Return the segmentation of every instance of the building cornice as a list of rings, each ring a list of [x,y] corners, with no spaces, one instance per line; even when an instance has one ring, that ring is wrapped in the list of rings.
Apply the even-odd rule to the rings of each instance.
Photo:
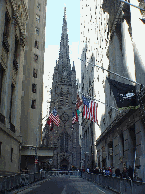
[[[26,29],[26,24],[29,18],[28,13],[28,9],[24,0],[19,1],[13,0],[11,0],[11,5],[8,0],[6,0],[6,9],[10,18],[14,17],[13,18],[18,26],[19,26],[20,32],[20,36],[21,44],[24,48],[25,45],[25,41]],[[14,15],[12,16],[12,14],[11,7],[12,7],[14,11]]]
[[[0,130],[1,130],[9,136],[11,137],[15,140],[20,144],[22,143],[22,138],[20,136],[16,136],[16,134],[11,131],[12,130],[7,129],[5,125],[0,123]]]
[[[113,132],[115,128],[119,128],[120,124],[124,122],[122,121],[129,121],[129,117],[139,110],[139,108],[137,109],[128,109],[123,111],[122,113],[118,114],[114,120],[106,129],[99,137],[96,141],[96,146],[98,146],[101,141],[108,135],[106,134]],[[126,122],[129,123],[131,122]],[[133,122],[132,124],[134,124]]]

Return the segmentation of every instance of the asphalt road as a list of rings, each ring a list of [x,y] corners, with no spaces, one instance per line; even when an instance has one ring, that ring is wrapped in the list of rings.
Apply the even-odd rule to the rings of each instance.
[[[20,192],[16,192],[19,194],[57,194],[113,194],[116,193],[109,190],[103,188],[98,186],[95,184],[81,178],[76,178],[58,177],[49,177],[47,181],[38,183],[38,184]]]

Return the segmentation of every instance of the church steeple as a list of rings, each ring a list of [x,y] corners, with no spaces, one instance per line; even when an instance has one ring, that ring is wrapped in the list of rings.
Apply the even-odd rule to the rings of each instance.
[[[59,65],[62,66],[63,66],[62,69],[64,66],[67,67],[65,66],[69,67],[67,66],[71,67],[69,57],[69,50],[68,39],[67,28],[66,13],[66,8],[65,6],[64,11],[63,21],[62,30],[60,45],[59,58]]]

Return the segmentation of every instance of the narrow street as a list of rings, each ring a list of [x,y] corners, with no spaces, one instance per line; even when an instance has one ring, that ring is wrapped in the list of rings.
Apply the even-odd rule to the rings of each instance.
[[[18,194],[22,193],[33,194],[54,194],[111,194],[115,193],[115,192],[108,190],[98,186],[98,185],[92,183],[81,178],[77,178],[69,177],[71,178],[63,177],[50,177],[46,182],[30,187],[27,189],[21,192],[17,192]]]

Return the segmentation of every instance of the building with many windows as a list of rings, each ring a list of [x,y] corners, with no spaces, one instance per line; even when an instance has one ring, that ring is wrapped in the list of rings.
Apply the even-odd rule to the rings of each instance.
[[[129,168],[130,165],[134,172],[134,178],[138,180],[142,179],[144,182],[145,162],[144,158],[145,154],[144,145],[145,140],[144,129],[145,125],[144,114],[144,87],[145,83],[144,76],[145,55],[142,46],[145,42],[143,38],[145,29],[144,18],[144,12],[140,8],[145,9],[144,1],[138,1],[138,0],[122,2],[115,0],[110,1],[104,0],[102,6],[104,12],[109,14],[109,19],[108,23],[109,29],[109,47],[108,51],[109,57],[109,67],[107,69],[120,75],[119,76],[113,73],[108,73],[106,82],[105,83],[105,101],[109,106],[105,108],[104,119],[104,126],[101,135],[96,141],[97,157],[97,164],[101,167],[113,167],[114,172],[117,167],[122,173],[123,167]],[[123,104],[130,101],[133,107]],[[135,102],[132,97],[128,95],[136,96]]]
[[[26,29],[26,24],[28,20],[28,1],[26,0],[19,1],[13,0],[1,0],[0,3],[0,175],[11,173],[16,173],[20,171],[20,144],[22,143],[21,134],[21,125],[20,121],[21,115],[21,111],[23,108],[21,107],[22,87],[23,74],[24,56],[26,40],[25,41]]]
[[[45,36],[46,14],[46,0],[33,0],[28,2],[28,8],[29,20],[27,24],[26,33],[26,45],[25,58],[23,69],[23,78],[22,89],[23,93],[21,105],[22,106],[21,121],[21,132],[23,139],[22,143],[21,156],[21,167],[24,168],[27,166],[29,170],[33,170],[35,158],[39,159],[39,148],[41,141],[41,134],[42,112],[43,90],[44,59],[45,45]],[[38,146],[38,151],[37,149]]]
[[[104,129],[103,128],[103,117],[105,110],[105,88],[106,72],[101,69],[94,66],[97,65],[104,68],[108,68],[109,62],[107,55],[108,45],[108,13],[104,13],[102,6],[102,1],[97,0],[93,1],[82,0],[80,1],[81,23],[81,33],[80,37],[81,41],[81,48],[82,52],[81,57],[81,95],[85,95],[88,99],[89,98],[93,100],[97,100],[96,103],[98,103],[97,113],[98,124],[86,119],[82,118],[82,152],[81,150],[82,156],[82,167],[86,169],[87,168],[91,169],[95,167],[97,159],[96,153],[95,142]]]

